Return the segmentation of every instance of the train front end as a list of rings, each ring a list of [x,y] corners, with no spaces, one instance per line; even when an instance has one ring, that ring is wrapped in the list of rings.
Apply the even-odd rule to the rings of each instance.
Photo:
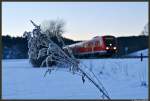
[[[118,49],[117,46],[117,39],[113,36],[103,36],[103,41],[105,46],[105,50],[106,50],[108,55],[112,55],[116,53]]]

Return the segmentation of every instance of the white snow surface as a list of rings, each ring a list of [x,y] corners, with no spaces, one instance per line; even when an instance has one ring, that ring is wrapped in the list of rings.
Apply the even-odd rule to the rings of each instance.
[[[47,69],[48,68],[33,68],[29,63],[28,59],[16,59],[12,60],[2,60],[2,99],[101,99],[101,94],[95,86],[90,82],[86,79],[84,85],[81,79],[81,76],[77,75],[74,75],[66,70],[67,69],[60,69],[52,72],[51,74],[44,77],[44,74]],[[142,62],[138,59],[85,59],[79,60],[83,63],[88,66],[89,66],[93,67],[91,68],[103,84],[107,91],[111,99],[147,99],[148,97],[148,86],[141,86],[141,80],[145,80],[148,85],[148,58],[144,58]]]
[[[148,49],[143,49],[145,50],[142,50],[135,52],[129,54],[129,56],[141,56],[141,52],[143,56],[148,56]]]

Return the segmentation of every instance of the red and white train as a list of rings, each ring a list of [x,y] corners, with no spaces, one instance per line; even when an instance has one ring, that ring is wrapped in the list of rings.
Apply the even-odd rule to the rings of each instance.
[[[70,45],[68,45],[64,47],[63,48],[66,52],[68,47],[69,48],[71,49],[73,54],[77,57],[82,57],[97,56],[95,57],[104,56],[110,56],[116,53],[117,51],[117,41],[115,37],[113,36],[108,35],[106,36],[97,36],[93,38],[90,40],[77,43]]]

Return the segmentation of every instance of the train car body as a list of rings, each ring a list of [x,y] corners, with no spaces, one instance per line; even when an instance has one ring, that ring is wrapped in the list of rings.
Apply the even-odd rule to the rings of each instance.
[[[67,48],[70,48],[73,54],[77,57],[90,57],[92,56],[97,57],[106,56],[110,56],[116,53],[117,51],[117,42],[115,37],[113,36],[97,36],[95,37],[90,40],[85,41],[77,43],[70,45],[64,47],[64,50],[67,51]]]

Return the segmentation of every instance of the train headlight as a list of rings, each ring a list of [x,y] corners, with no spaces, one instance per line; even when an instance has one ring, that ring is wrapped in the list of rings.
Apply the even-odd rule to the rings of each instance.
[[[106,47],[106,50],[110,49],[108,48],[110,47]]]
[[[114,47],[112,48],[115,50],[118,48]]]

